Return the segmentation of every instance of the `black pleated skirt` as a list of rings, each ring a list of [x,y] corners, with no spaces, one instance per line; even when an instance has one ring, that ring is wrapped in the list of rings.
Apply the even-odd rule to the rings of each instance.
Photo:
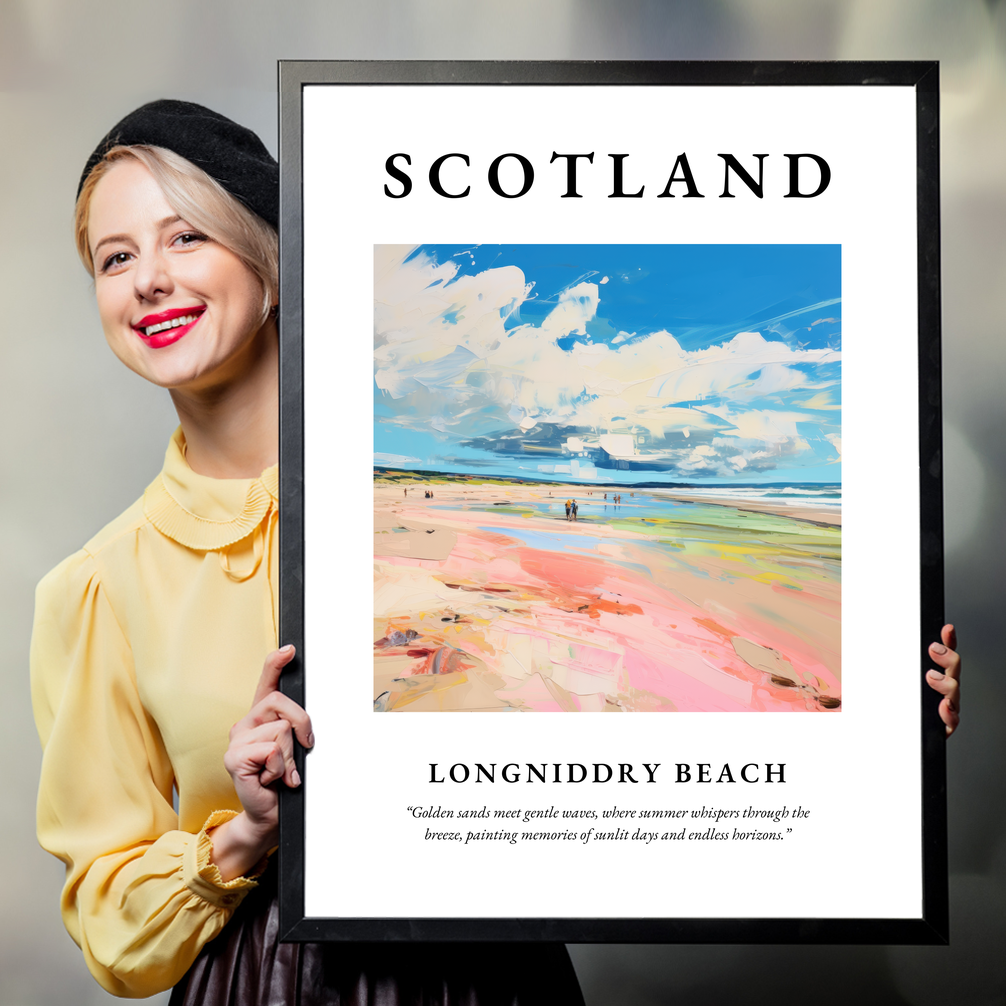
[[[169,1006],[583,1006],[583,997],[564,944],[484,943],[278,943],[278,913],[273,869],[269,870],[258,888],[248,895],[220,936],[206,945],[183,980],[173,990]]]

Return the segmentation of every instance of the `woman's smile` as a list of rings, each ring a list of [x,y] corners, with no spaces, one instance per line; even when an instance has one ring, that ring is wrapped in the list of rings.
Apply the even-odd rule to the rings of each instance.
[[[152,348],[156,349],[172,344],[185,336],[194,326],[206,309],[204,305],[172,309],[145,316],[132,326],[135,332]]]

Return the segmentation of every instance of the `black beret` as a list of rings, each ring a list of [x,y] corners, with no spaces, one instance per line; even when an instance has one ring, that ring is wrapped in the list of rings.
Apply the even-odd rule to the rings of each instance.
[[[89,158],[80,179],[78,196],[89,173],[113,146],[149,145],[169,149],[199,167],[252,211],[276,228],[279,217],[279,166],[255,133],[228,118],[198,104],[174,99],[161,99],[144,105],[127,115],[109,131]]]

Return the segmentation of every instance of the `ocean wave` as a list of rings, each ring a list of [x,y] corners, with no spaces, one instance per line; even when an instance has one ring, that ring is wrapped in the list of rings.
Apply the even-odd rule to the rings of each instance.
[[[685,495],[695,498],[726,501],[737,500],[761,500],[788,505],[811,505],[835,510],[841,507],[842,495],[840,486],[830,485],[817,487],[788,486],[784,487],[770,486],[693,487],[679,489],[657,490],[649,489],[650,493],[674,495]]]

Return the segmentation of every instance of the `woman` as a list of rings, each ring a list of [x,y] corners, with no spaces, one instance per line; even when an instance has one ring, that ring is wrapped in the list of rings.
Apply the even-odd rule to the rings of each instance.
[[[105,337],[118,358],[134,372],[169,391],[180,419],[161,472],[140,500],[43,579],[38,590],[32,648],[33,703],[44,752],[38,809],[39,842],[67,865],[62,904],[64,921],[98,983],[117,996],[148,996],[175,985],[172,1003],[341,1003],[379,999],[383,1003],[582,1003],[574,972],[562,945],[526,945],[518,953],[480,945],[279,945],[270,852],[277,843],[277,785],[299,786],[292,744],[314,745],[309,716],[276,688],[293,649],[276,647],[278,390],[277,271],[278,170],[255,134],[198,105],[162,100],[140,108],[113,127],[87,163],[78,192],[76,234],[79,254],[92,276]]]

